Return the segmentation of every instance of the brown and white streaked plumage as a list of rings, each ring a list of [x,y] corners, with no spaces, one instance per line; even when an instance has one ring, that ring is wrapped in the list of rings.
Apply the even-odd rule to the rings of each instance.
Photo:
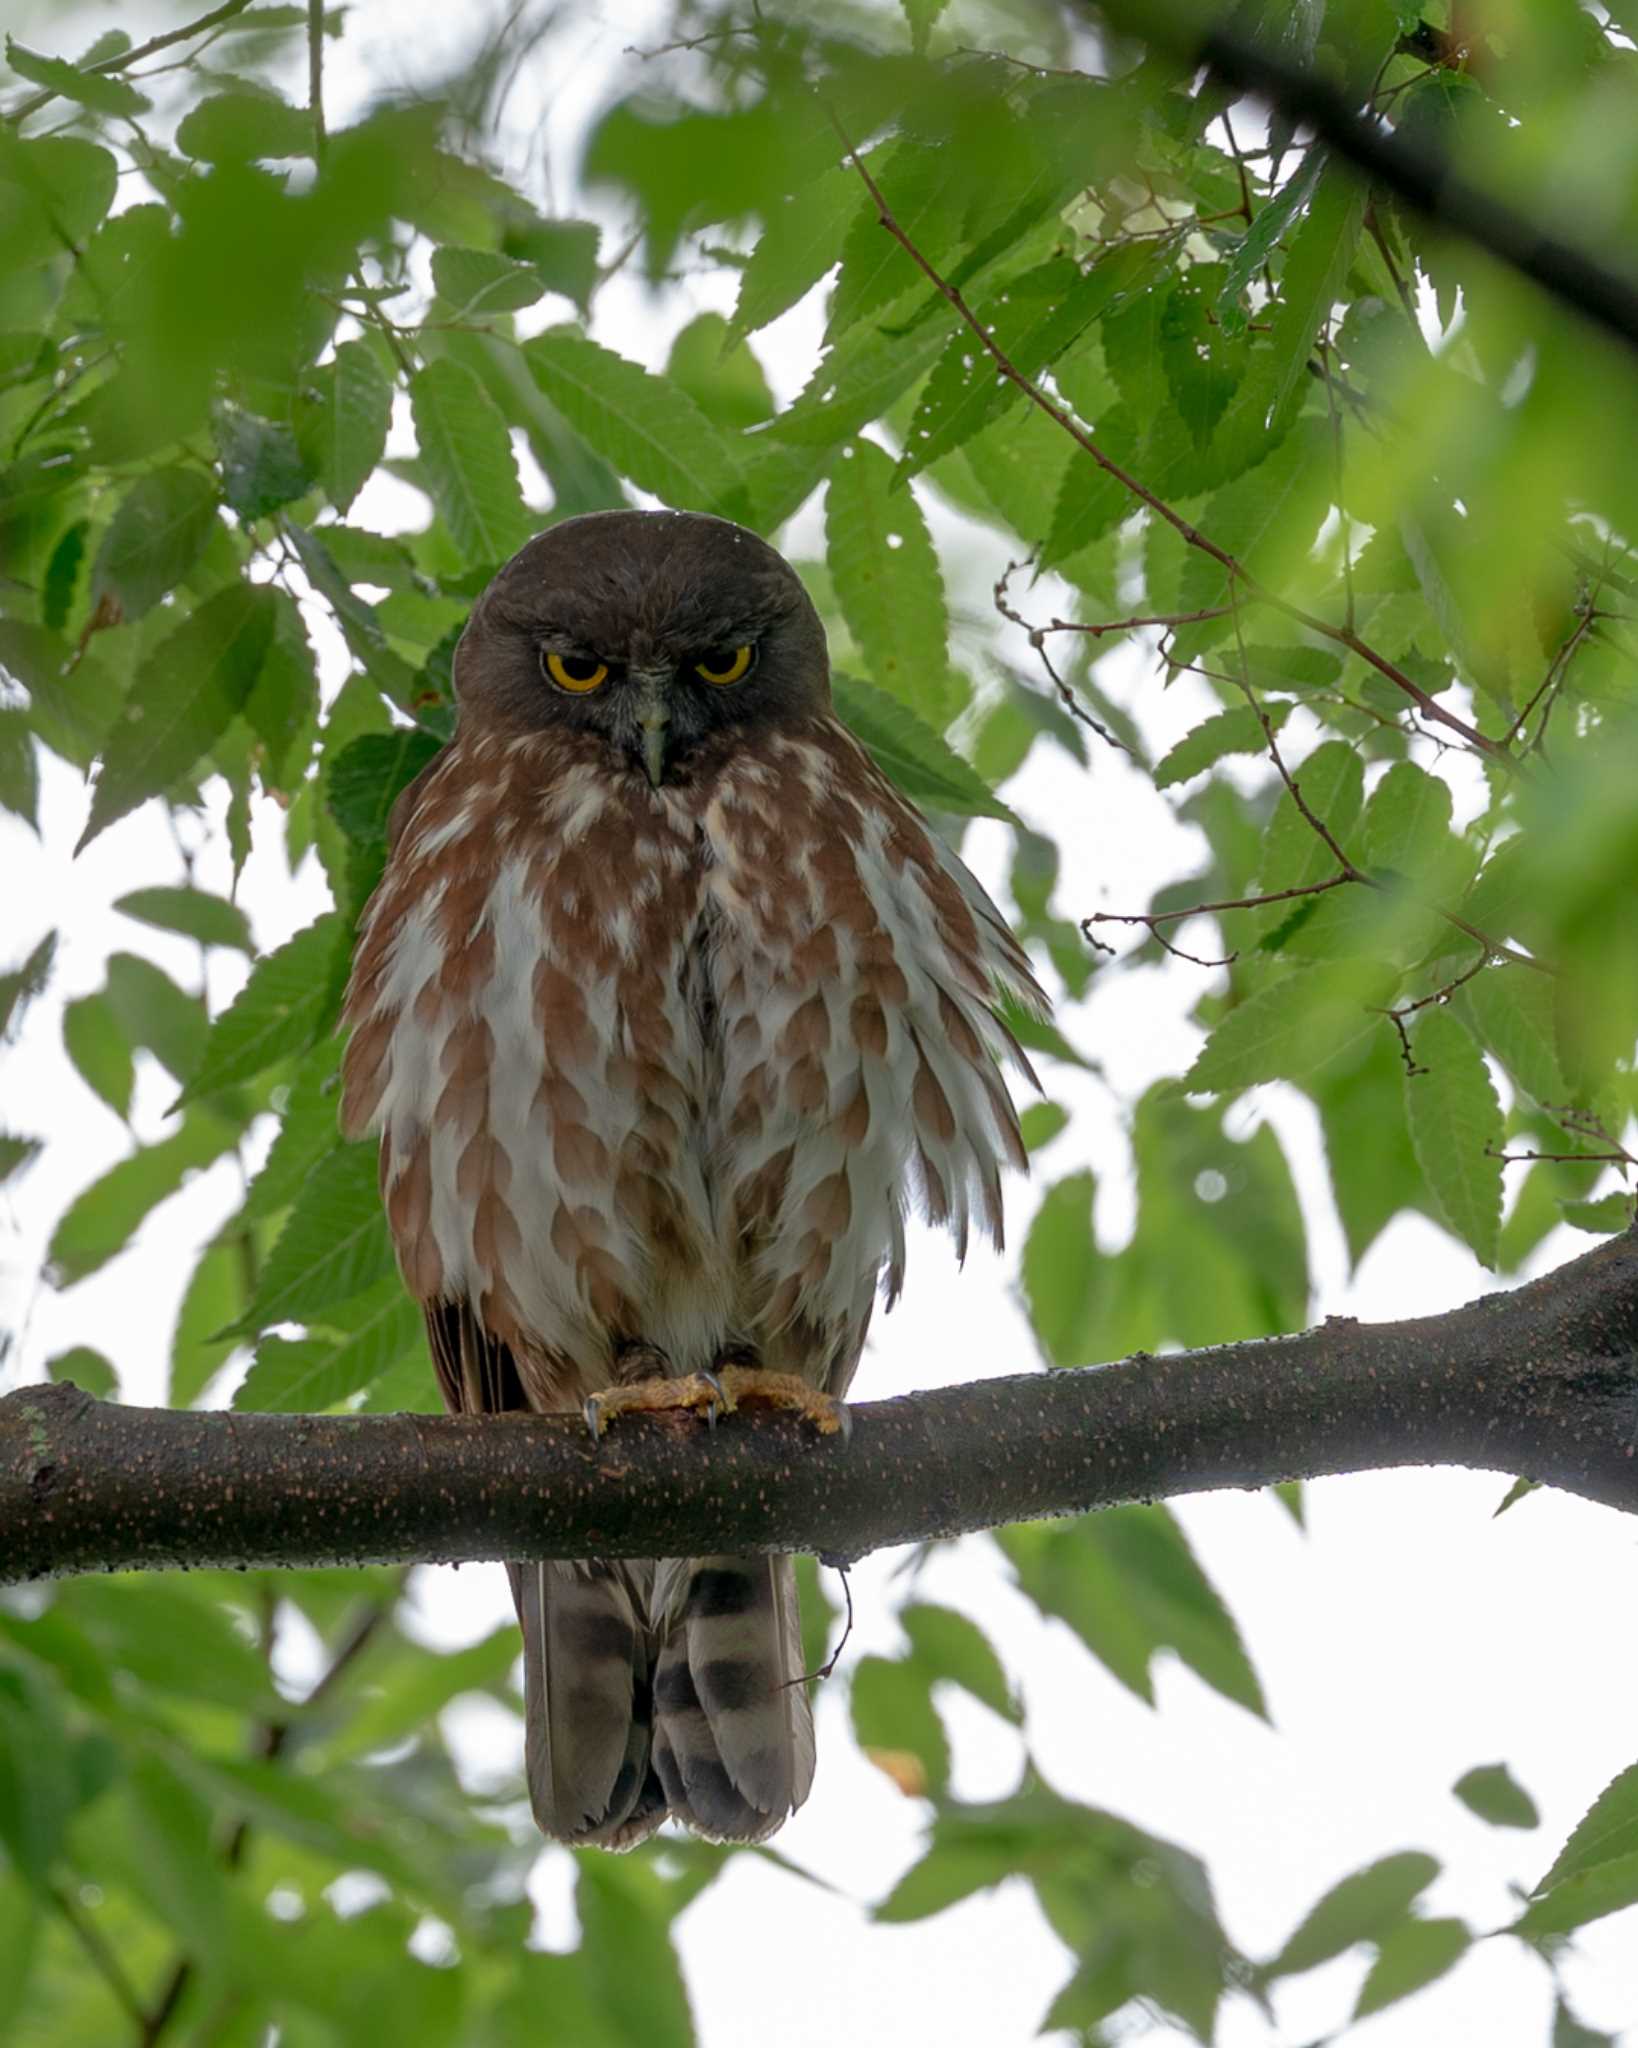
[[[999,1061],[1021,1056],[993,1006],[999,989],[1041,1003],[1025,954],[979,886],[832,715],[823,629],[797,577],[771,547],[729,522],[688,514],[615,512],[564,521],[520,550],[480,599],[456,654],[457,734],[395,808],[387,873],[364,915],[346,1010],[343,1127],[380,1133],[382,1191],[404,1281],[423,1305],[443,1397],[456,1411],[570,1410],[633,1379],[759,1366],[840,1398],[858,1362],[878,1283],[890,1304],[902,1281],[905,1213],[917,1208],[965,1242],[973,1219],[1000,1241],[1000,1163],[1025,1161]],[[535,1816],[551,1837],[621,1848],[669,1815],[716,1839],[761,1840],[807,1796],[814,1763],[792,1568],[785,1558],[510,1566],[525,1641],[528,1775]]]

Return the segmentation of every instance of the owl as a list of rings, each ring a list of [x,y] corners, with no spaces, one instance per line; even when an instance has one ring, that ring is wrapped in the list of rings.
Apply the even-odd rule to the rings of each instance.
[[[777,1404],[834,1430],[880,1291],[889,1307],[902,1285],[907,1215],[1002,1238],[1001,1164],[1025,1158],[1001,1063],[1029,1066],[997,1008],[1000,994],[1045,1006],[1024,952],[983,890],[833,714],[824,629],[796,574],[762,539],[721,518],[619,510],[565,520],[526,544],[479,599],[455,653],[456,734],[394,807],[386,871],[363,915],[346,1002],[342,1121],[348,1135],[380,1134],[380,1183],[399,1268],[422,1307],[442,1398],[457,1413],[584,1411],[595,1435],[626,1409]],[[515,1563],[508,1568],[524,1637],[527,1787],[540,1828],[558,1841],[623,1849],[671,1818],[722,1842],[764,1840],[807,1796],[815,1762],[793,1567],[787,1557]]]

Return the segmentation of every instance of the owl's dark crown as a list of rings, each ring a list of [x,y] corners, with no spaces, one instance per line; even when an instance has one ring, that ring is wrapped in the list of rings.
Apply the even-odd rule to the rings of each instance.
[[[829,706],[828,662],[822,625],[797,575],[779,554],[757,535],[726,520],[695,513],[623,510],[566,519],[529,542],[504,566],[478,601],[456,653],[455,680],[463,725],[520,733],[566,727],[603,736],[620,761],[656,783],[684,778],[755,731],[790,724]],[[709,680],[740,668],[732,682]],[[749,662],[732,659],[748,647]]]

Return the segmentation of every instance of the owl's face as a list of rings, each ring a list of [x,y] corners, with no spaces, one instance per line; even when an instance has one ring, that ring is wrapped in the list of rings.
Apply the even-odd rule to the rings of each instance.
[[[686,777],[706,755],[718,757],[750,730],[779,726],[829,706],[828,664],[822,626],[795,572],[761,538],[725,520],[690,513],[619,511],[573,517],[532,540],[499,572],[476,607],[456,653],[455,680],[462,717],[511,733],[566,727],[604,737],[620,762],[656,785]]]

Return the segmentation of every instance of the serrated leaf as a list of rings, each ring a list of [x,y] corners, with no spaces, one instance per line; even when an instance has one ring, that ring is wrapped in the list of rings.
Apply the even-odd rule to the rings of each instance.
[[[777,201],[743,271],[731,325],[739,336],[754,332],[786,311],[818,283],[839,259],[846,232],[866,201],[862,185],[851,165],[831,165],[796,191]]]
[[[1243,333],[1248,318],[1241,298],[1257,273],[1269,262],[1275,243],[1308,202],[1324,166],[1326,152],[1317,145],[1309,149],[1300,169],[1259,210],[1227,261],[1216,307],[1217,316],[1227,334]]]
[[[1262,989],[1230,1011],[1213,1032],[1178,1086],[1188,1093],[1233,1092],[1268,1081],[1301,1079],[1318,1071],[1386,1025],[1376,1011],[1384,1004],[1392,986],[1392,974],[1372,963],[1349,961],[1307,967]]]
[[[395,1271],[348,1305],[346,1334],[339,1341],[311,1336],[298,1340],[263,1338],[254,1361],[233,1399],[236,1409],[278,1412],[314,1411],[332,1407],[375,1380],[389,1366],[419,1343],[425,1331],[421,1306],[407,1295]]]
[[[524,503],[507,423],[498,406],[472,370],[452,359],[436,359],[410,379],[409,396],[424,473],[435,501],[462,556],[470,564],[487,567],[506,561],[528,536],[532,523]]]
[[[1362,828],[1366,862],[1372,867],[1418,872],[1436,864],[1451,829],[1452,797],[1449,784],[1410,762],[1395,762],[1375,788],[1365,809]]]
[[[443,247],[433,251],[431,265],[435,288],[457,318],[478,318],[528,307],[545,295],[546,287],[533,267],[493,251],[458,247]]]
[[[886,334],[863,328],[825,351],[803,391],[766,429],[770,437],[806,446],[831,447],[881,415],[906,391],[941,352],[954,316],[937,307],[910,335]]]
[[[525,344],[521,352],[540,389],[587,442],[634,483],[675,507],[736,515],[745,489],[730,444],[681,388],[567,328],[553,328]]]
[[[1344,1878],[1317,1902],[1271,1962],[1259,1974],[1265,1979],[1299,1974],[1331,1960],[1363,1941],[1379,1941],[1405,1920],[1414,1902],[1441,1872],[1438,1860],[1424,1852],[1404,1851],[1382,1859]]]
[[[1470,1035],[1447,1009],[1436,1007],[1422,1013],[1409,1033],[1412,1053],[1420,1072],[1406,1075],[1406,1116],[1417,1160],[1445,1222],[1489,1268],[1496,1264],[1502,1203],[1502,1163],[1493,1153],[1500,1148],[1504,1129],[1501,1109],[1482,1054]]]
[[[1187,734],[1158,763],[1153,774],[1156,788],[1164,788],[1187,780],[1223,758],[1236,753],[1263,753],[1268,743],[1263,723],[1251,706],[1242,706],[1213,716]],[[1287,703],[1277,701],[1265,707],[1267,722],[1277,733],[1293,708]]]
[[[208,1029],[202,999],[186,994],[158,965],[141,956],[120,952],[111,955],[107,964],[107,994],[127,1042],[152,1052],[175,1080],[185,1082],[196,1064]]]
[[[1536,1897],[1593,1871],[1603,1864],[1638,1859],[1638,1763],[1618,1774],[1604,1789],[1575,1828],[1547,1873],[1535,1888]]]
[[[318,396],[302,415],[297,434],[303,452],[334,507],[344,514],[382,459],[391,415],[393,386],[367,344],[353,339],[338,345],[333,361],[310,374]]]
[[[121,1252],[151,1211],[178,1189],[188,1175],[232,1148],[239,1135],[237,1128],[199,1108],[184,1119],[180,1128],[156,1144],[144,1146],[120,1161],[79,1194],[57,1223],[47,1251],[47,1271],[54,1284],[65,1288],[88,1276]]]
[[[1493,1826],[1532,1830],[1540,1825],[1540,1814],[1532,1798],[1516,1781],[1504,1763],[1471,1768],[1452,1787],[1454,1795],[1478,1817]]]
[[[1327,440],[1320,422],[1303,421],[1258,463],[1215,492],[1195,520],[1201,529],[1259,579],[1276,588],[1311,548],[1329,505],[1332,483]],[[1231,580],[1219,561],[1198,549],[1189,550],[1180,585],[1181,608],[1187,611],[1225,605],[1232,594]],[[1180,627],[1171,639],[1170,658],[1178,664],[1194,661],[1203,650],[1233,635],[1231,616]]]
[[[350,839],[367,845],[385,841],[391,809],[399,794],[440,751],[439,741],[418,728],[395,728],[392,732],[364,734],[349,742],[325,768],[325,797],[333,818]]]
[[[1499,1059],[1513,1080],[1538,1103],[1549,1106],[1566,1104],[1572,1095],[1559,1061],[1557,1034],[1557,1001],[1552,977],[1515,962],[1499,962],[1483,970],[1457,994],[1461,1013],[1485,1048]]]
[[[257,962],[246,985],[227,1010],[213,1021],[199,1066],[181,1100],[187,1100],[253,1077],[277,1060],[306,1049],[333,1019],[346,973],[348,936],[342,917],[332,911]]]
[[[827,557],[840,607],[874,682],[941,730],[960,707],[959,691],[953,689],[948,656],[948,622],[941,570],[923,514],[908,486],[894,486],[892,459],[873,442],[852,442],[832,469],[825,509]]]
[[[378,1188],[377,1146],[363,1143],[342,1146],[321,1161],[304,1183],[262,1272],[253,1304],[227,1334],[250,1335],[278,1322],[324,1320],[325,1312],[354,1299],[393,1269],[393,1256]]]
[[[839,674],[832,676],[833,703],[838,716],[870,752],[880,768],[912,800],[933,810],[964,816],[990,816],[1016,823],[1015,815],[984,783],[975,770],[908,707],[867,683]]]
[[[1464,1923],[1454,1919],[1411,1919],[1385,1936],[1356,2001],[1353,2016],[1356,2021],[1412,1994],[1446,1974],[1472,1946],[1473,1936]]]
[[[224,898],[191,886],[157,886],[131,891],[115,901],[114,910],[152,927],[197,940],[201,945],[228,948],[252,954],[254,949],[246,916],[238,906]]]
[[[126,80],[113,74],[84,70],[64,60],[34,52],[7,35],[6,42],[7,63],[21,77],[77,103],[94,112],[119,117],[135,116],[147,110],[152,103]]]
[[[98,549],[92,580],[92,602],[112,598],[125,621],[138,619],[180,582],[199,557],[216,521],[217,492],[210,475],[200,470],[177,466],[148,471],[133,485],[119,505]]]
[[[1328,164],[1319,178],[1303,222],[1291,238],[1280,280],[1279,301],[1273,313],[1271,343],[1275,358],[1270,410],[1279,412],[1305,368],[1315,338],[1340,297],[1362,228],[1367,196],[1366,186],[1347,168]]]
[[[1608,1234],[1622,1231],[1630,1227],[1634,1220],[1634,1197],[1631,1193],[1617,1192],[1596,1200],[1574,1201],[1562,1200],[1559,1205],[1564,1222],[1573,1227],[1592,1234]]]
[[[226,588],[200,605],[145,661],[103,750],[88,821],[75,848],[76,854],[114,822],[188,773],[224,733],[254,687],[275,623],[272,591],[240,583]]]
[[[313,116],[268,92],[240,89],[210,95],[194,104],[176,128],[176,146],[183,154],[200,161],[235,164],[313,155],[315,141]]]

